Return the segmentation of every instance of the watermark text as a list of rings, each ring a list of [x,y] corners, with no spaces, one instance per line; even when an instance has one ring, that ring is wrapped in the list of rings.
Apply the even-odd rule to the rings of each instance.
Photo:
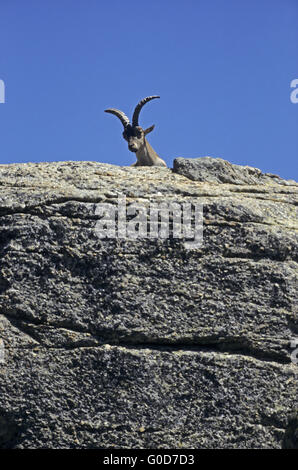
[[[298,338],[294,339],[292,339],[290,344],[291,346],[291,348],[296,348],[292,351],[291,355],[291,359],[292,363],[296,364],[297,366],[298,362]]]
[[[109,203],[100,203],[96,205],[95,214],[101,217],[97,222],[95,228],[95,232],[100,239],[109,238],[118,238],[134,240],[138,238],[158,238],[162,239],[173,238],[184,239],[184,245],[186,249],[195,249],[201,247],[203,240],[203,204],[181,203],[151,203],[146,207],[136,202],[126,205],[126,197],[121,195],[118,199],[118,205]]]
[[[5,360],[5,349],[3,340],[0,337],[0,365],[3,364],[4,364]]]
[[[5,85],[4,81],[0,79],[0,103],[5,103]]]
[[[298,103],[298,79],[293,79],[290,84],[291,88],[295,88],[294,89],[291,93],[290,98],[291,102],[294,104]]]

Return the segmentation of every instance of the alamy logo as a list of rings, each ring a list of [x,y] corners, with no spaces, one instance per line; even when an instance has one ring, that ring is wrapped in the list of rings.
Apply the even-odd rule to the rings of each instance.
[[[290,343],[291,347],[292,348],[296,348],[292,351],[291,356],[291,361],[295,364],[297,365],[298,363],[298,339],[292,339]]]
[[[96,205],[95,214],[101,217],[97,222],[95,228],[95,232],[100,239],[109,238],[118,238],[134,240],[138,238],[159,238],[163,239],[170,238],[185,238],[184,245],[186,249],[195,249],[201,247],[203,240],[203,204],[181,203],[150,203],[148,208],[138,203],[133,203],[126,206],[126,197],[122,196],[118,198],[118,205],[107,203],[100,203]]]
[[[5,352],[4,343],[2,339],[0,339],[0,365],[3,364],[4,364],[5,360]]]
[[[290,85],[292,89],[293,87],[294,89],[291,93],[290,98],[291,102],[295,104],[298,103],[298,79],[293,79]]]
[[[0,79],[0,103],[5,103],[5,86],[4,81]]]

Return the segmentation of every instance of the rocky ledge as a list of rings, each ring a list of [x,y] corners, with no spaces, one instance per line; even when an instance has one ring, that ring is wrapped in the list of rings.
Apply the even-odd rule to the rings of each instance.
[[[208,157],[200,159],[175,159],[174,169],[147,167],[122,167],[93,162],[70,162],[0,165],[0,448],[278,448],[297,447],[297,374],[297,355],[293,340],[298,337],[297,300],[297,204],[298,184],[252,168],[233,165],[223,160]],[[125,196],[127,205],[136,202],[146,208],[152,203],[203,204],[203,244],[193,249],[187,249],[183,238],[99,238],[96,228],[100,217],[97,210],[99,203],[118,204],[119,198]]]

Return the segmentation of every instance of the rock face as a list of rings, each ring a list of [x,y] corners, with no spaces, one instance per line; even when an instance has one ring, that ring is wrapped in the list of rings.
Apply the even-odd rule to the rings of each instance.
[[[283,448],[286,449],[298,449],[298,410],[295,411],[289,418],[288,422],[288,426],[285,433],[283,443]]]
[[[297,366],[290,340],[298,336],[297,301],[297,204],[298,184],[248,167],[242,167],[208,157],[204,159],[176,159],[174,169],[150,167],[121,167],[93,162],[71,162],[0,165],[0,448],[285,448],[297,445],[293,432],[293,413],[297,407]],[[98,203],[118,204],[118,196],[125,196],[127,204],[137,202],[146,208],[153,202],[204,204],[203,245],[187,250],[183,238],[100,239],[96,230],[100,216],[97,211]]]
[[[243,166],[232,164],[220,158],[203,157],[201,158],[192,159],[178,158],[174,160],[174,171],[194,181],[217,183],[224,183],[250,185],[252,184],[277,183],[284,185],[295,184],[295,181],[286,181],[276,175],[269,173],[262,173],[259,169],[247,166]]]

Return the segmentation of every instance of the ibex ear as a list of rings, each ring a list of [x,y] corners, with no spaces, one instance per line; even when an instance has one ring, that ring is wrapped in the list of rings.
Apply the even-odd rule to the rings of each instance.
[[[146,135],[151,132],[152,132],[155,126],[156,125],[153,125],[145,130],[144,131],[144,135]]]

